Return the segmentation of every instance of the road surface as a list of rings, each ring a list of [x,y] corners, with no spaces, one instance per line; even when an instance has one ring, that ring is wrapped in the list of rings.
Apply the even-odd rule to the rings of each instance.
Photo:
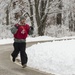
[[[8,45],[3,45],[1,46],[0,44],[0,75],[52,75],[54,74],[49,74],[41,72],[40,71],[27,68],[23,69],[23,68],[20,67],[22,66],[19,66],[11,61],[10,59],[10,55],[13,49],[13,48],[12,44]],[[31,42],[30,45],[29,46],[31,46]],[[27,46],[28,47],[28,43]]]

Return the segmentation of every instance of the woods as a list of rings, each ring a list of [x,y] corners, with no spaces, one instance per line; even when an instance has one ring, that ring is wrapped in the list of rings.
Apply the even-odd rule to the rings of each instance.
[[[11,1],[13,0],[9,0],[5,1],[5,0],[1,2],[2,4],[2,2],[5,3],[5,7],[1,6],[0,7],[4,7],[3,8],[1,11],[5,12],[3,13],[1,12],[0,20],[2,25],[11,25],[19,21],[19,17],[23,15],[27,18],[30,25],[34,27],[35,31],[34,34],[37,35],[41,36],[44,35],[50,35],[54,33],[50,33],[54,31],[48,31],[46,30],[51,30],[51,27],[52,29],[55,25],[56,26],[58,31],[54,30],[58,35],[57,31],[58,33],[59,31],[59,26],[60,28],[61,29],[62,29],[62,26],[66,28],[63,28],[66,30],[67,28],[68,31],[75,32],[75,9],[74,11],[75,7],[75,1],[73,0],[69,1],[71,0],[65,0],[67,1],[63,0],[15,0]],[[60,33],[63,31],[61,30],[61,32]],[[52,35],[55,36],[57,35]]]

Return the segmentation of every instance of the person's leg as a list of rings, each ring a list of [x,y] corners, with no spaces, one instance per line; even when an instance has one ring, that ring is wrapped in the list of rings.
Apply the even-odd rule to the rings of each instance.
[[[21,64],[23,65],[27,64],[28,58],[26,52],[26,43],[20,43],[20,47],[19,45],[20,49],[20,53],[21,59]]]
[[[14,41],[13,47],[14,45],[14,50],[11,55],[13,57],[12,61],[13,59],[13,62],[15,62],[15,58],[18,56],[19,52],[19,43],[15,42]]]

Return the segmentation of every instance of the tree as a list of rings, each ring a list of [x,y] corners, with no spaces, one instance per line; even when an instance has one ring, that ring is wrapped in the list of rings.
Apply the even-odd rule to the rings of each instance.
[[[63,10],[64,14],[63,12],[64,21],[64,25],[68,26],[69,30],[71,31],[75,31],[75,15],[74,17],[75,13],[75,0],[63,0],[63,7],[64,5]]]
[[[9,25],[9,9],[7,5],[6,14],[6,25]]]
[[[62,23],[61,24],[62,18],[61,20],[62,16],[62,13],[58,13],[57,16],[57,25],[61,25]]]
[[[58,1],[56,0],[57,1],[51,0],[34,0],[35,6],[34,4],[35,10],[35,15],[38,28],[38,34],[42,36],[43,34],[44,36],[44,31],[46,26],[47,18],[48,16],[54,12],[55,11],[51,11],[51,12],[49,11],[53,8],[50,7],[56,7],[52,10],[56,9]],[[55,4],[55,2],[56,2],[56,3]]]
[[[47,15],[45,12],[46,7],[47,3],[48,0],[43,1],[45,0],[34,0],[35,4],[35,12],[36,20],[38,28],[38,34],[42,36],[43,34],[44,36],[44,31],[46,23]]]
[[[57,25],[61,25],[62,23],[62,12],[58,12],[60,13],[57,13]],[[59,0],[60,2],[58,6],[59,10],[62,11],[62,4],[63,4],[61,0]]]
[[[11,5],[10,8],[11,9],[7,9],[6,10],[7,18],[6,16],[7,20],[6,18],[7,24],[11,23],[9,24],[16,23],[14,22],[19,20],[17,20],[20,16],[25,15],[23,16],[28,16],[30,20],[32,26],[34,26],[34,23],[36,23],[38,29],[37,33],[38,31],[38,35],[44,35],[45,29],[47,24],[47,20],[48,20],[50,15],[54,13],[58,13],[58,6],[60,2],[58,1],[60,0],[12,0],[7,2],[9,3],[6,5],[10,4]],[[9,22],[9,18],[10,16],[10,20]],[[11,11],[9,12],[8,10],[9,10]]]
[[[27,0],[29,1],[29,3],[30,15],[28,14],[30,18],[31,24],[33,26],[34,26],[34,22],[33,15],[33,6],[31,0]]]

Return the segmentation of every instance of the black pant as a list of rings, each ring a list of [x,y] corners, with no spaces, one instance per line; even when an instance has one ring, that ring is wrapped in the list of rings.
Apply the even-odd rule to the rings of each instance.
[[[13,58],[16,58],[18,55],[20,51],[21,63],[22,65],[27,64],[28,59],[27,55],[25,51],[26,51],[26,43],[25,42],[17,43],[19,42],[14,42],[13,47],[14,45],[14,51],[12,53]]]

